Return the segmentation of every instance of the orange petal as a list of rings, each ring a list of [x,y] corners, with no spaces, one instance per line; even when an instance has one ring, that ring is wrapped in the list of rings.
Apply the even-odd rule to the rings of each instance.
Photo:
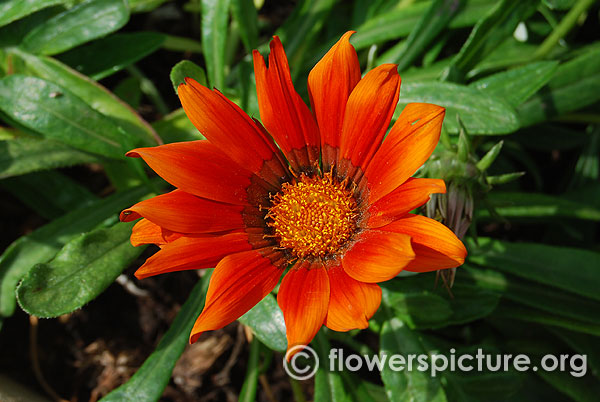
[[[130,239],[131,244],[135,247],[145,244],[151,244],[162,245],[179,238],[181,234],[166,230],[146,219],[142,219],[136,223],[132,229],[132,233]]]
[[[210,280],[204,309],[194,325],[190,337],[190,343],[194,343],[204,331],[219,329],[235,320],[244,314],[270,293],[278,282],[283,270],[273,264],[271,259],[264,255],[266,249],[258,249],[230,255],[221,260],[215,269]]]
[[[146,260],[146,262],[136,271],[135,276],[139,279],[165,273],[178,271],[213,267],[223,258],[227,255],[252,249],[254,241],[258,235],[249,235],[246,233],[233,233],[219,236],[206,236],[182,237],[165,245],[155,254]]]
[[[297,172],[300,167],[311,168],[313,163],[319,161],[319,133],[317,125],[312,114],[300,96],[295,90],[292,82],[287,58],[279,38],[275,36],[270,44],[269,65],[267,69],[263,56],[255,49],[253,53],[254,66],[259,107],[261,119],[266,128],[280,146],[291,165]]]
[[[376,230],[366,230],[360,234],[358,239],[351,249],[347,251],[343,258],[342,263],[345,272],[353,278],[359,281],[369,283],[375,283],[388,280],[396,276],[414,257],[414,253],[412,249],[409,235],[398,233],[393,233]]]
[[[294,267],[285,275],[281,283],[277,297],[278,303],[283,313],[286,326],[286,333],[288,344],[288,350],[292,347],[299,345],[308,345],[322,326],[327,313],[329,301],[329,279],[325,268],[319,264],[302,263],[298,268]]]
[[[439,179],[432,179],[410,178],[390,193],[379,200],[369,208],[368,228],[377,228],[396,220],[416,208],[426,203],[429,199],[431,194],[436,193],[446,193],[446,187],[444,181]]]
[[[339,146],[343,120],[349,96],[361,78],[360,67],[356,51],[349,41],[350,36],[356,32],[350,31],[343,35],[339,41],[335,44],[315,66],[310,73],[308,79],[308,89],[314,115],[318,123],[321,140],[323,167],[324,171],[329,171],[332,164],[336,162],[337,154],[336,150]]]
[[[328,313],[325,321],[325,325],[332,330],[345,332],[354,329],[363,329],[368,327],[368,321],[378,309],[381,301],[381,290],[379,286],[375,284],[361,282],[354,279],[347,275],[341,266],[333,266],[328,269],[330,288],[330,295]]]
[[[190,120],[196,127],[208,140],[239,165],[256,174],[270,183],[279,183],[287,174],[287,169],[283,166],[279,152],[272,140],[266,137],[264,133],[251,118],[236,105],[224,97],[217,89],[212,91],[190,78],[186,78],[186,84],[181,84],[178,88],[178,93],[184,109]]]
[[[392,128],[389,134],[373,158],[365,173],[369,188],[369,201],[373,203],[391,192],[410,177],[429,157],[437,145],[445,112],[444,108],[436,105],[412,103],[407,105]]]
[[[212,233],[244,228],[244,222],[242,214],[244,207],[242,206],[221,203],[197,197],[180,190],[174,191],[142,201],[123,211],[120,216],[121,221],[127,222],[132,221],[142,216],[155,224],[172,231],[182,233]]]
[[[349,97],[344,117],[340,147],[340,158],[350,160],[354,167],[359,167],[364,169],[381,144],[389,125],[398,100],[401,80],[397,72],[397,66],[392,64],[384,64],[368,72],[365,76],[356,86]],[[340,165],[341,173],[353,174],[350,167]]]
[[[379,230],[387,231],[397,234],[405,234],[411,236],[412,240],[413,249],[416,255],[415,259],[406,266],[404,270],[415,272],[425,272],[448,268],[456,267],[462,265],[467,254],[467,250],[463,244],[450,229],[435,220],[422,216],[409,214],[406,218],[400,219],[386,226],[379,228]]]
[[[242,168],[234,162],[208,141],[203,140],[168,144],[155,147],[134,149],[126,154],[131,157],[140,157],[159,175],[172,185],[188,193],[213,200],[236,204],[247,204],[246,190],[250,184],[251,173],[247,170]]]

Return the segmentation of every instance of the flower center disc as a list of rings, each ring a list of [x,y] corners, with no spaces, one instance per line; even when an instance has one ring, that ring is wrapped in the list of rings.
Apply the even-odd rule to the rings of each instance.
[[[281,191],[272,198],[272,204],[267,215],[272,221],[268,222],[269,226],[273,227],[281,247],[291,250],[297,257],[302,258],[308,257],[321,258],[338,253],[345,242],[349,240],[356,228],[356,203],[351,193],[346,188],[346,183],[335,180],[329,172],[322,177],[310,177],[302,175],[299,181],[291,183],[284,183]]]

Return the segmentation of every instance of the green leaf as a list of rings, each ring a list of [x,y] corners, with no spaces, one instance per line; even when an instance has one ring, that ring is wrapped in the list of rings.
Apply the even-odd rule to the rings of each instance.
[[[453,0],[434,0],[425,14],[423,14],[416,26],[411,32],[406,41],[404,49],[398,60],[398,70],[402,71],[412,64],[415,59],[427,49],[427,47],[450,22],[460,7],[460,2]]]
[[[121,273],[127,266],[141,254],[145,247],[134,247],[130,244],[129,239],[134,222],[119,223],[109,228],[100,228],[81,235],[68,242],[50,262],[35,265],[25,276],[17,288],[17,299],[21,308],[31,315],[46,318],[56,317],[74,311],[94,299],[106,289]]]
[[[257,385],[259,373],[260,342],[254,338],[250,344],[250,351],[245,378],[238,400],[240,402],[251,402],[256,401]]]
[[[481,79],[470,84],[469,86],[480,90],[495,97],[506,100],[511,106],[516,107],[518,106],[529,98],[548,82],[558,67],[558,62],[554,61],[546,61],[533,63],[489,76]]]
[[[340,371],[329,371],[332,362],[329,362],[331,346],[322,330],[315,336],[314,343],[319,360],[318,368],[315,375],[314,394],[314,402],[344,402],[353,400],[347,392]]]
[[[461,275],[461,280],[456,282],[452,290],[452,298],[443,286],[435,286],[435,275],[421,274],[395,279],[381,284],[383,295],[383,303],[394,310],[395,314],[412,328],[425,329],[443,328],[447,326],[467,323],[487,316],[492,313],[498,304],[499,298],[498,294],[487,289],[481,288],[471,277],[459,270],[457,274]]]
[[[21,200],[25,204],[42,216],[47,219],[54,219],[72,210],[89,205],[99,199],[90,192],[90,191],[75,181],[57,171],[43,171],[10,178],[0,181],[0,186],[10,193]]]
[[[16,240],[8,247],[0,257],[0,316],[9,316],[13,314],[15,307],[15,289],[18,282],[35,264],[49,262],[61,248],[74,237],[98,227],[113,223],[118,219],[118,212],[138,201],[149,192],[145,186],[130,190],[118,193],[96,202],[87,207],[75,210],[37,229],[31,233]]]
[[[251,53],[253,49],[256,49],[258,45],[258,17],[256,8],[253,0],[232,0],[231,5],[233,18],[237,23],[239,30],[240,36],[248,53]]]
[[[189,38],[171,35],[166,35],[166,38],[163,44],[163,48],[167,50],[178,52],[182,52],[189,53],[187,52],[196,53],[202,53],[202,46],[200,42]]]
[[[487,199],[501,217],[508,218],[540,218],[545,219],[550,217],[559,218],[572,218],[600,222],[600,210],[591,205],[587,205],[580,201],[573,201],[557,196],[548,195],[540,193],[530,193],[493,191],[487,195]],[[488,210],[480,209],[476,211],[478,219],[493,219]]]
[[[204,57],[210,85],[221,90],[225,90],[225,55],[229,14],[229,0],[202,0],[202,45],[204,52]]]
[[[170,74],[170,78],[176,93],[177,93],[179,84],[185,83],[185,78],[189,77],[195,80],[201,84],[205,86],[207,85],[206,79],[206,75],[203,69],[199,66],[193,62],[188,60],[183,60],[176,64],[172,69]]]
[[[119,401],[158,401],[171,378],[173,368],[189,341],[189,335],[196,320],[203,308],[210,277],[211,270],[207,270],[201,281],[197,283],[175,319],[153,352],[130,380],[101,399],[102,402]]]
[[[477,23],[466,42],[463,46],[458,54],[454,58],[452,63],[444,75],[448,80],[462,82],[466,74],[480,61],[501,43],[504,39],[508,37],[513,33],[519,22],[528,18],[535,11],[539,1],[531,0],[504,0],[497,3],[496,7]]]
[[[166,116],[162,119],[155,122],[152,125],[155,130],[165,143],[200,140],[205,139],[199,131],[194,126],[186,115],[183,109],[180,108]]]
[[[99,80],[111,75],[134,63],[152,53],[161,47],[167,36],[154,32],[135,32],[133,33],[117,33],[69,51],[61,55],[59,59],[81,73],[90,77],[95,80]]]
[[[524,280],[516,276],[489,269],[475,268],[464,266],[464,275],[475,281],[478,287],[496,292],[504,298],[523,305],[570,319],[593,324],[600,324],[600,318],[596,313],[600,307],[600,303],[582,296],[528,280]]]
[[[81,44],[100,37],[117,30],[123,26],[129,20],[129,9],[125,0],[87,0],[48,20],[29,33],[22,42],[22,46],[26,51],[37,54],[51,55],[63,52]]]
[[[53,140],[22,137],[0,141],[0,179],[20,175],[45,169],[49,169],[87,163],[99,162],[99,157],[76,149]]]
[[[370,19],[356,29],[357,34],[353,36],[353,43],[357,50],[363,49],[375,44],[390,40],[397,39],[408,35],[413,30],[420,20],[422,15],[428,10],[432,3],[432,1],[411,2],[409,6],[398,7],[376,16]],[[460,9],[456,15],[449,23],[449,28],[462,28],[474,25],[480,19],[481,15],[486,13],[495,5],[495,1],[485,0],[472,0],[467,2],[465,6]]]
[[[255,335],[259,340],[271,349],[282,352],[286,350],[287,346],[286,330],[283,315],[274,296],[269,293],[265,298],[239,319],[240,322],[252,328]]]
[[[41,9],[66,2],[66,0],[5,0],[0,3],[0,26],[3,26],[20,19]]]
[[[129,6],[132,13],[137,13],[148,12],[152,11],[157,8],[168,0],[128,0]]]
[[[72,93],[86,102],[90,107],[103,114],[124,131],[137,137],[136,142],[130,146],[149,146],[156,145],[160,140],[153,128],[130,107],[105,88],[96,82],[52,58],[43,56],[39,57],[18,51],[17,56],[25,61],[28,71],[34,75],[68,89]]]
[[[477,246],[473,241],[467,241],[469,252],[469,262],[473,262],[487,267],[491,267],[507,273],[576,293],[600,301],[600,294],[598,290],[600,286],[600,253],[579,249],[531,243],[514,243],[479,237]]]
[[[523,126],[527,126],[539,123],[549,119],[584,107],[600,100],[600,48],[595,48],[572,60],[559,66],[551,79],[546,86],[517,109],[520,120]]]
[[[400,101],[395,113],[396,118],[405,105],[412,102],[419,102],[432,103],[446,108],[446,115],[444,121],[445,128],[451,133],[458,133],[460,128],[456,118],[459,116],[470,135],[486,135],[509,134],[519,129],[519,122],[515,112],[511,106],[502,100],[492,96],[485,95],[473,88],[457,84],[438,82],[407,82],[402,85]]]
[[[552,371],[539,370],[535,372],[551,386],[573,400],[580,402],[596,402],[600,393],[600,382],[588,373],[586,376],[579,378],[572,375],[568,372],[562,372],[558,370]]]
[[[27,129],[41,134],[46,138],[55,140],[81,150],[95,154],[117,159],[121,159],[134,141],[110,120],[90,107],[82,100],[67,90],[55,84],[38,78],[19,75],[10,75],[0,80],[0,110],[7,114],[11,119]]]
[[[439,378],[433,377],[427,372],[417,371],[415,362],[411,371],[406,367],[402,371],[392,370],[389,364],[384,364],[381,375],[390,402],[403,401],[446,401],[446,397]],[[411,330],[401,321],[397,318],[384,322],[380,338],[380,358],[387,356],[388,360],[391,356],[399,354],[405,357],[412,354],[419,355],[427,354],[419,335]]]

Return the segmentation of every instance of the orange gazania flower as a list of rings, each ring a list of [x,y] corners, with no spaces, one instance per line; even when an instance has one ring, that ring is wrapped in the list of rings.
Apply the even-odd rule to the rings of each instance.
[[[399,97],[400,79],[395,64],[381,65],[361,77],[357,55],[349,40],[353,32],[346,33],[311,71],[308,81],[312,112],[294,89],[285,52],[277,36],[270,44],[269,67],[257,50],[253,55],[261,122],[251,118],[216,90],[211,90],[188,78],[179,88],[179,96],[188,118],[208,140],[179,143],[132,150],[126,155],[141,158],[176,190],[138,203],[121,213],[121,220],[130,221],[143,217],[134,227],[130,242],[135,245],[154,243],[162,248],[135,273],[140,278],[181,270],[216,267],[209,285],[205,306],[193,328],[189,341],[195,342],[202,332],[221,328],[243,315],[275,288],[286,268],[291,267],[282,280],[277,297],[285,319],[288,347],[308,344],[323,325],[338,332],[364,328],[381,303],[381,289],[376,283],[389,280],[403,270],[423,272],[461,266],[467,253],[460,240],[440,222],[408,212],[424,204],[432,193],[445,193],[444,181],[409,177],[428,159],[438,141],[445,109],[431,104],[408,104],[383,142]]]

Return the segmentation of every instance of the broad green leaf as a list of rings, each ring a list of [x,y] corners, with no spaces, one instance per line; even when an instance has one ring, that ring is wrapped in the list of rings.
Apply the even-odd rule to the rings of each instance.
[[[450,133],[458,133],[460,129],[457,119],[457,115],[461,119],[469,134],[476,135],[488,135],[509,134],[519,129],[519,121],[514,110],[509,104],[498,98],[484,94],[473,88],[457,84],[438,82],[405,82],[402,86],[400,101],[395,113],[396,118],[406,104],[414,102],[432,103],[446,108],[446,115],[443,124]]]
[[[202,53],[202,45],[200,42],[190,38],[171,35],[166,35],[166,39],[163,43],[163,47],[164,49],[176,52],[181,52]]]
[[[22,42],[22,46],[26,51],[36,54],[52,55],[63,52],[81,44],[100,37],[117,30],[123,26],[129,20],[129,9],[125,0],[87,0],[46,21],[28,34]]]
[[[286,330],[283,315],[274,296],[269,293],[265,298],[239,319],[240,322],[252,328],[255,335],[259,340],[271,349],[282,352],[286,350],[287,346]]]
[[[74,237],[98,227],[113,223],[117,220],[119,211],[130,206],[148,194],[148,189],[144,187],[134,189],[114,194],[87,207],[75,210],[37,229],[31,233],[16,240],[8,247],[0,257],[0,316],[9,316],[13,314],[15,306],[15,289],[18,282],[35,264],[49,262],[61,248]]]
[[[485,371],[484,372],[474,371],[470,372],[454,371],[449,370],[442,373],[447,383],[445,389],[449,399],[457,401],[466,402],[492,401],[503,400],[516,392],[521,388],[524,374],[513,370],[493,372]],[[472,350],[473,354],[477,351]]]
[[[17,137],[17,138],[0,141],[0,179],[24,174],[40,170],[47,169],[70,166],[79,164],[99,162],[99,157],[76,149],[53,140],[23,137]]]
[[[0,26],[6,25],[44,8],[59,4],[66,2],[66,0],[5,0],[0,3]]]
[[[189,77],[195,80],[201,84],[205,86],[207,85],[205,72],[202,68],[193,62],[188,60],[183,60],[176,64],[172,69],[170,74],[170,78],[176,93],[177,93],[179,84],[185,83],[185,78]]]
[[[557,61],[546,61],[533,63],[489,76],[481,79],[470,84],[469,86],[480,90],[495,97],[506,100],[511,106],[516,107],[528,99],[550,80],[558,65]]]
[[[407,366],[407,361],[403,370],[397,371],[392,369],[389,364],[383,365],[381,376],[390,402],[403,401],[446,401],[446,396],[438,377],[433,377],[427,372],[417,371],[415,361],[411,371]],[[380,338],[380,359],[387,355],[387,359],[394,355],[400,354],[405,357],[412,354],[420,355],[429,353],[424,347],[418,333],[412,331],[401,321],[397,318],[384,322]]]
[[[123,80],[114,88],[113,93],[133,109],[137,109],[139,106],[142,98],[142,94],[140,86],[140,82],[134,77],[128,77]]]
[[[504,272],[586,296],[596,300],[600,300],[600,253],[581,249],[532,243],[515,243],[479,237],[477,246],[473,241],[467,241],[469,252],[469,261]]]
[[[418,23],[422,15],[428,10],[433,1],[411,2],[409,6],[399,7],[376,16],[370,19],[356,29],[357,34],[353,36],[352,42],[357,50],[363,49],[375,44],[390,40],[397,39],[409,35]],[[481,17],[481,15],[486,13],[494,6],[495,2],[488,0],[474,0],[466,2],[466,5],[459,10],[454,18],[449,22],[449,28],[462,28],[474,25]]]
[[[47,219],[54,219],[72,210],[89,205],[99,199],[87,189],[75,181],[57,171],[43,171],[28,174],[17,177],[13,177],[0,181],[0,186],[10,193],[21,200],[25,204],[42,216]]]
[[[207,289],[211,275],[209,270],[196,285],[175,319],[153,352],[129,381],[102,398],[101,402],[120,401],[158,401],[171,378],[173,368],[189,341],[189,336],[193,325],[203,308]]]
[[[461,275],[460,280],[456,282],[451,290],[452,297],[441,284],[435,285],[435,275],[421,274],[389,281],[381,284],[383,295],[383,303],[394,310],[397,316],[412,328],[424,329],[439,328],[466,323],[488,316],[496,308],[499,298],[498,294],[487,289],[483,289],[469,276],[462,272],[460,268],[457,274]]]
[[[131,146],[149,146],[156,145],[160,140],[150,125],[144,120],[130,107],[98,83],[72,69],[53,58],[43,56],[39,57],[22,52],[16,54],[25,61],[28,71],[32,74],[66,88],[71,92],[83,100],[94,109],[103,114],[128,133],[138,137],[137,142]]]
[[[0,80],[0,109],[14,121],[27,129],[40,134],[46,138],[55,140],[83,151],[121,160],[134,142],[127,134],[110,120],[90,107],[81,99],[64,88],[53,83],[38,78],[19,75],[10,75]]]
[[[556,328],[551,328],[550,330],[578,353],[587,355],[587,363],[592,372],[595,376],[600,378],[600,346],[597,341],[597,338],[589,335],[578,333]]]
[[[76,237],[65,245],[50,262],[35,265],[25,276],[17,288],[17,299],[20,305],[28,314],[40,317],[49,318],[72,312],[94,299],[106,289],[129,264],[139,256],[145,247],[133,247],[130,243],[129,239],[134,222],[119,223],[109,228],[100,228]]]
[[[341,371],[330,371],[331,363],[336,367],[336,362],[329,362],[331,346],[322,330],[316,335],[312,343],[319,359],[318,368],[315,375],[314,398],[314,402],[341,402],[352,401],[351,395],[347,391],[341,375]],[[311,369],[316,362],[310,361]]]
[[[66,10],[65,6],[63,4],[59,4],[45,8],[18,20],[14,21],[6,26],[0,27],[0,48],[4,48],[7,50],[12,47],[19,46],[26,35],[49,19]],[[12,71],[19,72],[17,64]]]
[[[183,109],[180,108],[166,116],[162,119],[155,122],[152,125],[162,140],[166,143],[199,140],[205,139],[199,131],[194,126],[186,115]]]
[[[527,126],[539,123],[549,119],[584,107],[600,100],[600,48],[596,48],[558,67],[555,73],[546,86],[517,109],[522,126]]]
[[[464,266],[464,275],[473,279],[479,288],[496,292],[504,298],[523,305],[570,319],[595,324],[600,324],[600,318],[596,313],[600,308],[600,302],[573,293],[564,291],[557,288],[522,279],[512,275],[489,269],[475,268]]]
[[[204,57],[210,85],[222,91],[225,89],[225,53],[227,40],[229,11],[229,0],[201,0],[202,6],[202,45],[204,52]]]
[[[508,218],[546,218],[550,217],[561,218],[572,218],[595,221],[600,221],[600,210],[591,205],[587,205],[580,201],[572,201],[561,197],[543,194],[544,193],[527,193],[494,191],[487,194],[487,199],[501,217]],[[493,218],[487,209],[479,209],[477,212],[477,218],[488,219]]]
[[[256,49],[258,45],[258,18],[256,8],[253,0],[231,0],[232,13],[233,17],[237,23],[241,38],[247,52],[251,53],[253,49]]]
[[[496,7],[477,23],[466,42],[461,49],[459,53],[455,56],[451,65],[444,75],[448,80],[462,82],[466,74],[481,60],[508,37],[513,33],[519,22],[528,18],[535,11],[539,1],[533,0],[504,0],[496,3]]]
[[[404,45],[404,50],[398,59],[398,70],[402,71],[412,64],[414,60],[426,50],[428,46],[448,24],[452,19],[460,7],[462,3],[452,0],[434,0],[426,13],[424,13],[414,29],[411,32]]]
[[[136,13],[149,12],[157,8],[168,0],[128,0],[129,7],[132,13]]]
[[[165,40],[166,36],[156,32],[136,32],[132,33],[117,33],[69,51],[61,55],[59,59],[81,73],[95,80],[100,80],[115,73],[145,57],[160,48]]]

